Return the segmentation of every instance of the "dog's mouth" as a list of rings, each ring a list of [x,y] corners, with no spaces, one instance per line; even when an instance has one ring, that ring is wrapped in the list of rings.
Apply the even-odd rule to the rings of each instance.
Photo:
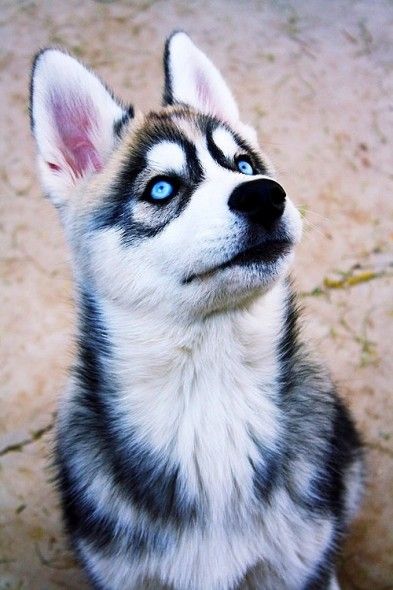
[[[276,239],[274,240],[268,240],[249,248],[243,250],[227,261],[219,265],[201,273],[191,274],[183,280],[183,284],[188,284],[197,279],[203,280],[208,278],[219,271],[235,266],[249,266],[261,264],[267,265],[275,262],[280,258],[289,253],[293,245],[291,241],[287,239]]]

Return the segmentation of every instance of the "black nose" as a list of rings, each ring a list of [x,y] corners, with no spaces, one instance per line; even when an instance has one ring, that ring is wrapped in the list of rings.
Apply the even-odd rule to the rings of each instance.
[[[254,222],[260,224],[266,229],[270,229],[274,224],[282,215],[284,211],[286,194],[283,188],[276,182],[270,179],[258,179],[245,182],[235,188],[230,197],[228,203],[230,210],[240,214],[245,217]]]

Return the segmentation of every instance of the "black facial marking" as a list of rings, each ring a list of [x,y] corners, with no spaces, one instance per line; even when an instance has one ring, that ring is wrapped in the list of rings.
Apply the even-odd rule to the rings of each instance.
[[[217,127],[222,126],[232,135],[234,140],[239,147],[239,152],[238,157],[241,154],[248,158],[254,170],[255,174],[267,174],[267,169],[265,165],[257,152],[250,147],[240,136],[228,127],[216,121],[211,120],[206,127],[207,146],[210,154],[215,161],[221,166],[227,169],[238,172],[235,159],[227,158],[221,150],[215,143],[213,137],[213,132]]]
[[[228,160],[220,149],[216,145],[213,140],[213,132],[216,127],[217,126],[209,125],[207,129],[206,135],[207,141],[207,147],[212,158],[221,166],[228,169],[232,170],[234,169],[233,162],[228,161]]]
[[[128,158],[113,183],[111,192],[94,215],[92,229],[102,229],[108,227],[116,227],[121,230],[123,243],[130,246],[135,240],[153,237],[165,228],[167,224],[180,215],[188,203],[194,191],[203,179],[203,170],[198,158],[196,148],[167,117],[159,115],[150,117],[154,128],[148,131],[142,138]],[[172,174],[173,181],[177,187],[177,193],[173,198],[161,203],[146,198],[149,185],[154,180],[155,176],[141,189],[141,179],[146,172],[155,172],[149,165],[148,158],[148,152],[157,144],[165,141],[176,143],[182,149],[185,154],[187,164],[184,178],[180,177],[178,171]],[[144,222],[137,220],[134,212],[141,200],[149,201],[151,209]],[[169,169],[166,174],[159,173],[158,177],[171,176]]]
[[[202,181],[204,177],[203,169],[198,157],[196,148],[194,144],[187,140],[183,140],[181,146],[184,151],[186,155],[187,169],[190,180],[191,178],[191,182],[194,186],[198,186]]]

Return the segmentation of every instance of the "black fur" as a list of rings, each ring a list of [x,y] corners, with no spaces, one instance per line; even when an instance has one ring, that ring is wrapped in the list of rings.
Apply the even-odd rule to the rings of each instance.
[[[288,451],[288,460],[292,459],[291,448],[313,464],[314,468],[314,475],[310,482],[310,488],[304,496],[297,495],[297,501],[308,509],[317,512],[331,512],[339,520],[344,518],[345,500],[344,476],[349,466],[362,455],[362,444],[350,414],[336,393],[334,385],[321,374],[321,367],[313,362],[302,346],[299,336],[299,312],[293,289],[289,285],[285,323],[280,343],[281,374],[281,403],[286,416],[292,417]],[[308,441],[304,439],[304,432],[308,432],[324,443],[322,448],[309,446]],[[308,416],[310,401],[314,404],[312,423]],[[299,429],[294,429],[297,423]]]
[[[34,132],[33,106],[34,86],[35,71],[39,60],[42,55],[49,48],[44,48],[39,51],[34,57],[32,62],[29,89],[29,113],[30,127],[32,132]]]
[[[174,104],[172,81],[170,63],[170,46],[172,38],[178,33],[183,31],[179,30],[175,30],[167,39],[165,44],[163,57],[164,77],[164,87],[163,100],[162,102],[163,106],[172,105]]]
[[[112,540],[122,536],[116,522],[100,514],[93,497],[86,497],[83,490],[83,478],[73,479],[66,460],[78,451],[79,441],[89,441],[90,448],[95,450],[96,471],[102,468],[107,472],[110,483],[119,498],[128,502],[142,510],[154,520],[165,522],[169,521],[179,526],[192,522],[197,516],[197,509],[194,502],[187,497],[178,473],[178,467],[169,465],[146,445],[142,445],[135,437],[132,431],[118,428],[120,415],[116,412],[116,379],[104,369],[102,359],[110,355],[110,349],[105,327],[93,298],[86,292],[81,295],[79,322],[80,336],[79,343],[79,357],[74,373],[79,385],[80,398],[75,405],[67,437],[68,445],[63,444],[57,448],[59,483],[67,526],[70,532],[88,540],[98,547],[104,548]],[[148,547],[155,550],[160,547],[160,533],[153,533],[148,535],[138,528],[132,531],[123,531],[124,536],[135,549]]]
[[[258,451],[259,461],[255,462],[248,458],[252,467],[254,475],[253,482],[255,495],[258,500],[266,503],[269,499],[273,490],[275,490],[282,475],[282,464],[284,456],[281,449],[271,449],[264,445],[262,441],[257,440],[253,435],[253,439]]]

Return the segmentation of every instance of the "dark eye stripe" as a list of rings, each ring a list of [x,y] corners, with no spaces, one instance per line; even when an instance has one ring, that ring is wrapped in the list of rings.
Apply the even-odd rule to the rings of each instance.
[[[204,177],[203,169],[197,154],[197,150],[194,144],[193,144],[188,140],[183,137],[179,143],[185,153],[186,157],[186,161],[187,173],[190,179],[192,184],[198,185],[202,181]]]
[[[215,161],[221,166],[230,170],[233,170],[233,163],[228,160],[218,146],[214,143],[213,136],[213,132],[215,128],[213,125],[209,125],[206,132],[207,143],[207,147],[210,154]]]
[[[197,154],[197,149],[186,137],[175,129],[163,127],[160,132],[154,129],[154,137],[148,134],[142,136],[142,140],[124,163],[121,170],[114,180],[111,192],[108,196],[105,204],[96,215],[93,230],[102,229],[106,227],[116,227],[121,230],[123,243],[130,244],[136,239],[141,239],[154,236],[164,229],[168,223],[181,214],[189,202],[194,191],[204,178],[203,170]],[[163,141],[168,141],[178,144],[185,152],[187,164],[186,177],[176,179],[176,175],[170,174],[170,180],[180,189],[173,199],[162,200],[162,207],[156,209],[155,214],[143,221],[136,221],[133,216],[133,208],[143,195],[139,180],[143,171],[149,168],[146,155],[153,146]],[[158,209],[162,209],[162,214],[158,213]],[[155,201],[156,206],[159,201]]]
[[[232,171],[237,169],[237,168],[232,159],[228,159],[220,149],[214,142],[213,137],[213,133],[217,126],[211,123],[206,129],[207,147],[210,154],[215,161],[221,166]],[[253,165],[254,170],[256,174],[267,174],[267,169],[259,156],[248,146],[246,142],[235,133],[230,131],[239,148],[244,154],[248,156]]]

